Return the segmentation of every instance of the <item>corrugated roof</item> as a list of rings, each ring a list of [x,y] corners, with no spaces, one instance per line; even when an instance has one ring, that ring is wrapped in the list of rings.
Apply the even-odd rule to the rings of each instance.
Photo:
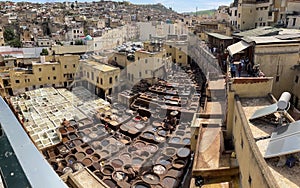
[[[267,26],[265,27],[260,27],[253,29],[238,33],[234,33],[233,36],[241,37],[252,36],[264,36],[277,35],[282,29],[270,27],[271,26]]]
[[[212,33],[207,32],[207,34],[213,37],[223,40],[232,40],[233,38],[228,36],[217,33],[214,33],[210,32]]]
[[[282,43],[297,42],[297,40],[283,40],[276,38],[278,37],[272,36],[266,36],[264,37],[245,37],[241,40],[243,40],[249,43],[251,42],[255,42],[255,44],[260,44],[277,43]]]

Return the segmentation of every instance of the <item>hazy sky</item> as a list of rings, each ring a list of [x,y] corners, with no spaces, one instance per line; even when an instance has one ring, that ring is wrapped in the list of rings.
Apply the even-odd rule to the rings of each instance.
[[[181,13],[183,12],[187,12],[196,11],[197,6],[199,11],[200,10],[217,9],[219,5],[231,5],[229,4],[233,2],[233,0],[125,0],[131,2],[135,4],[152,4],[161,3],[167,7],[172,7],[172,9],[176,11]],[[70,2],[74,2],[76,0],[10,0],[13,1],[20,1],[47,2],[52,2],[57,1],[62,2],[66,1]],[[94,1],[92,0],[79,0],[77,1],[83,2],[87,1],[89,2]],[[116,1],[124,1],[122,0],[113,0]],[[93,0],[95,1],[99,1],[100,0]],[[4,1],[2,0],[0,0],[0,1]]]

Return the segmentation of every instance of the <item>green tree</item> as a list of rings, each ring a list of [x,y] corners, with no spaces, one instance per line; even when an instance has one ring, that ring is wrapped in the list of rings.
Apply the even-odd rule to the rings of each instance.
[[[4,34],[3,32],[5,42],[8,42],[14,39],[15,39],[16,36],[15,35],[13,28],[9,28],[11,27],[7,28],[4,30]]]
[[[83,41],[81,40],[76,40],[75,43],[75,45],[83,45]]]
[[[49,53],[47,49],[43,48],[41,53],[39,54],[42,55],[48,55]]]

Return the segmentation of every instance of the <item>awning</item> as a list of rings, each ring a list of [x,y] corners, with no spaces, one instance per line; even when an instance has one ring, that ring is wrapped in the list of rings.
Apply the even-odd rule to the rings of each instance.
[[[240,41],[240,42],[233,44],[227,47],[227,49],[230,55],[232,56],[237,53],[249,47],[251,45],[243,41]]]

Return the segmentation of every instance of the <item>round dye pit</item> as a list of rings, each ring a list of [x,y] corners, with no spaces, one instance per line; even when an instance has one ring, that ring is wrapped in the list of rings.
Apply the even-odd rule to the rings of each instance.
[[[76,129],[72,126],[68,126],[70,127],[67,127],[67,130],[70,132],[74,132],[75,130]]]
[[[101,145],[105,147],[106,146],[110,143],[108,140],[103,140],[101,143]]]
[[[88,150],[87,148],[85,152],[90,155],[91,154],[95,151],[94,150],[90,148],[88,148]]]
[[[68,131],[64,128],[59,128],[59,132],[62,134],[66,134],[67,132]]]
[[[83,140],[82,142],[80,139],[76,139],[72,142],[77,146],[81,146],[79,145],[83,144]]]
[[[102,167],[101,171],[104,175],[109,176],[113,173],[114,169],[113,167],[109,165],[106,165]]]
[[[93,141],[95,142],[91,142],[93,143],[91,144],[93,148],[97,148],[97,149],[101,148],[101,142],[99,141]]]
[[[179,150],[178,148],[177,155],[177,156],[181,158],[185,158],[189,156],[190,154],[190,149],[186,148],[180,148]]]
[[[131,159],[131,155],[128,153],[124,153],[120,155],[120,159],[125,162],[129,162]]]
[[[162,181],[162,185],[167,188],[171,188],[176,187],[177,181],[175,178],[171,177],[165,177]]]
[[[174,156],[176,153],[176,149],[174,148],[168,147],[164,149],[163,154],[170,157]]]
[[[71,156],[67,156],[66,159],[66,161],[70,164],[72,164],[77,161],[76,157],[72,155]]]
[[[153,139],[154,138],[154,134],[151,132],[144,132],[143,135],[144,138],[149,139]]]
[[[143,142],[139,141],[135,143],[134,142],[134,147],[136,147],[138,149],[142,149],[147,145]]]
[[[107,150],[113,153],[116,152],[118,152],[118,147],[116,145],[110,144],[111,145],[107,146]]]
[[[116,171],[118,172],[113,173],[113,178],[118,181],[124,181],[127,177],[127,176],[124,172],[120,171]]]
[[[155,165],[153,168],[153,172],[159,175],[165,174],[166,170],[166,168],[162,165]]]
[[[88,158],[86,158],[81,162],[86,166],[90,166],[92,164],[92,160]]]
[[[185,138],[184,137],[183,142],[185,145],[190,145],[191,141],[189,138]]]
[[[153,144],[147,144],[146,148],[146,152],[147,151],[151,153],[155,153],[158,149],[158,146],[157,146]]]
[[[77,138],[77,135],[75,133],[71,133],[70,132],[69,137],[72,141],[73,139]]]
[[[159,136],[155,136],[154,139],[156,142],[164,142],[166,140],[165,137]]]
[[[132,165],[138,167],[140,167],[142,165],[143,161],[143,159],[136,157],[132,159]]]
[[[181,139],[178,137],[172,137],[170,141],[170,143],[178,144],[179,143]]]
[[[91,139],[94,139],[98,137],[98,135],[97,134],[93,132],[94,133],[90,133],[89,136]]]
[[[100,159],[100,155],[96,154],[93,154],[91,157],[93,161],[98,161]]]
[[[77,133],[79,137],[83,137],[85,134],[83,132],[79,131]]]
[[[165,137],[167,135],[167,131],[166,131],[162,129],[163,130],[160,130],[156,133],[159,135]]]
[[[123,163],[120,159],[115,159],[111,161],[111,165],[115,168],[119,168],[122,167]]]
[[[153,173],[147,173],[143,175],[142,178],[143,181],[149,184],[158,184],[160,180],[159,176]]]
[[[172,166],[177,169],[181,169],[184,168],[185,164],[185,161],[177,159],[175,161],[174,159]]]
[[[143,182],[140,182],[136,183],[134,186],[133,184],[133,188],[151,188],[151,186],[150,185]]]
[[[86,155],[84,152],[79,152],[74,155],[78,158],[76,159],[80,160],[83,159]]]
[[[89,135],[91,132],[92,131],[88,129],[84,129],[83,131],[85,135]]]
[[[185,134],[185,132],[183,131],[176,131],[175,134],[179,136],[184,136]]]

